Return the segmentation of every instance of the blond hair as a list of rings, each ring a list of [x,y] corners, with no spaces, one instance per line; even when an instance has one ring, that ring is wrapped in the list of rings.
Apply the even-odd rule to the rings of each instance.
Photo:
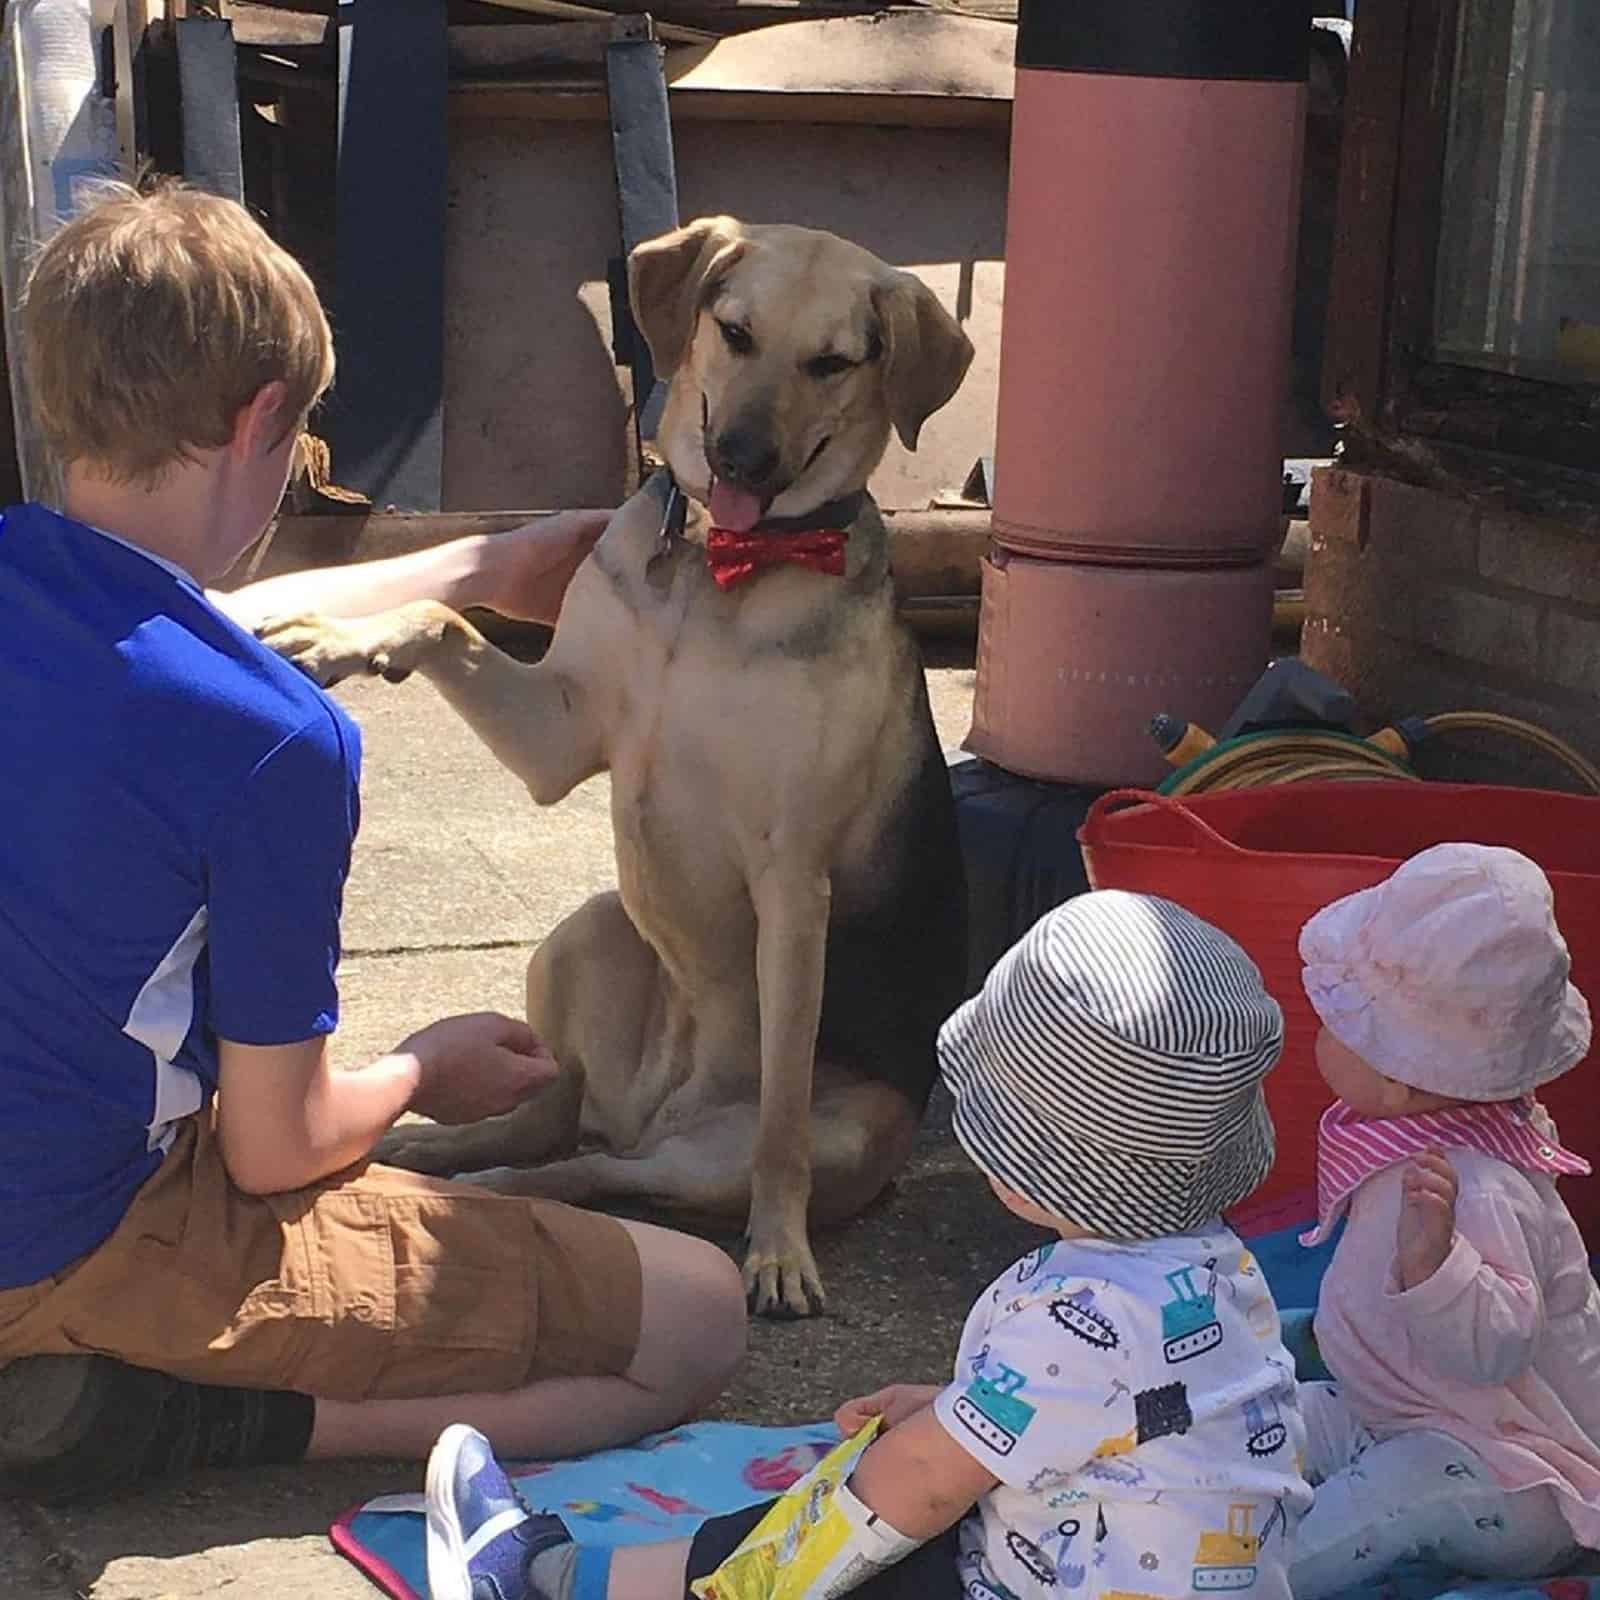
[[[281,409],[285,433],[298,429],[333,377],[333,340],[315,290],[301,266],[237,203],[168,183],[145,193],[109,183],[90,205],[51,238],[33,267],[22,310],[21,347],[27,386],[41,429],[61,461],[90,460],[123,478],[150,479],[197,449],[219,448],[229,442],[239,412],[268,382],[281,381],[287,390]]]

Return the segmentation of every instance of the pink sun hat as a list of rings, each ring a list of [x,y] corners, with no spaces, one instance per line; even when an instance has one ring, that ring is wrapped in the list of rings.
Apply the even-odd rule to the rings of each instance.
[[[1336,1038],[1384,1075],[1421,1091],[1477,1102],[1518,1099],[1561,1075],[1586,1057],[1591,1043],[1590,1011],[1584,997],[1569,981],[1570,953],[1556,922],[1551,885],[1537,864],[1514,849],[1449,842],[1419,853],[1376,886],[1345,897],[1320,910],[1303,926],[1299,941],[1305,991],[1319,1018]]]

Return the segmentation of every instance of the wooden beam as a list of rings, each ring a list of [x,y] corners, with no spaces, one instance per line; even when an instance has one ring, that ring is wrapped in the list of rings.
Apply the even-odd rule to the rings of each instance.
[[[1431,358],[1446,147],[1459,32],[1459,0],[1414,0],[1409,29],[1405,99],[1396,172],[1397,198],[1391,248],[1390,302],[1387,322],[1384,385],[1379,420],[1391,418],[1396,400],[1410,388],[1412,372]]]
[[[1375,419],[1381,403],[1387,345],[1393,239],[1413,0],[1362,0],[1361,24],[1355,30],[1342,153],[1324,376],[1324,406],[1335,419],[1348,422]]]
[[[252,581],[319,566],[342,565],[414,553],[464,536],[502,533],[543,514],[534,510],[416,514],[386,512],[279,517],[263,546],[248,552],[218,586],[226,591]],[[979,593],[980,557],[991,539],[989,511],[883,511],[898,591],[905,596],[969,596]]]
[[[256,4],[243,0],[234,9],[232,18],[236,42],[241,46],[302,46],[323,44],[327,34],[327,18],[272,5]]]
[[[150,24],[149,0],[116,0],[113,22],[113,46],[116,86],[116,116],[120,163],[125,172],[137,172],[150,150],[146,82],[146,42]]]
[[[453,25],[448,28],[448,56],[451,75],[491,74],[535,76],[543,72],[577,69],[600,73],[613,27],[609,20],[539,23],[535,24]]]
[[[937,95],[885,94],[797,93],[733,90],[678,90],[669,88],[669,104],[674,121],[797,123],[820,125],[844,124],[901,127],[987,128],[1002,133],[1009,128],[1012,106],[1006,101],[956,99]],[[471,119],[554,121],[603,121],[609,112],[602,85],[480,81],[451,84],[450,115]]]
[[[507,9],[567,20],[590,20],[611,18],[637,9],[637,0],[614,0],[609,4],[580,3],[576,0],[495,0],[496,4]],[[670,42],[697,44],[713,44],[719,35],[709,31],[661,22],[656,28],[660,37]]]

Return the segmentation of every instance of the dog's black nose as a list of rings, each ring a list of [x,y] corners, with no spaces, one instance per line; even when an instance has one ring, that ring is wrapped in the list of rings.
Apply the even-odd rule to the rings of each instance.
[[[779,464],[779,452],[766,435],[755,430],[736,426],[725,431],[716,438],[711,456],[711,465],[719,478],[731,484],[752,489],[764,488],[776,474]]]

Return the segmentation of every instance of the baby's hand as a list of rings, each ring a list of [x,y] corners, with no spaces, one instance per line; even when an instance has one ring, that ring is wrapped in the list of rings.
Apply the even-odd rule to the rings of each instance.
[[[1404,1167],[1402,1186],[1402,1203],[1397,1225],[1396,1258],[1401,1286],[1409,1290],[1430,1278],[1444,1262],[1453,1244],[1458,1182],[1453,1168],[1441,1149],[1432,1146]]]
[[[883,1430],[891,1429],[930,1404],[940,1392],[940,1386],[895,1384],[845,1402],[836,1411],[834,1421],[843,1436],[849,1438],[859,1431],[873,1417],[881,1417]]]

